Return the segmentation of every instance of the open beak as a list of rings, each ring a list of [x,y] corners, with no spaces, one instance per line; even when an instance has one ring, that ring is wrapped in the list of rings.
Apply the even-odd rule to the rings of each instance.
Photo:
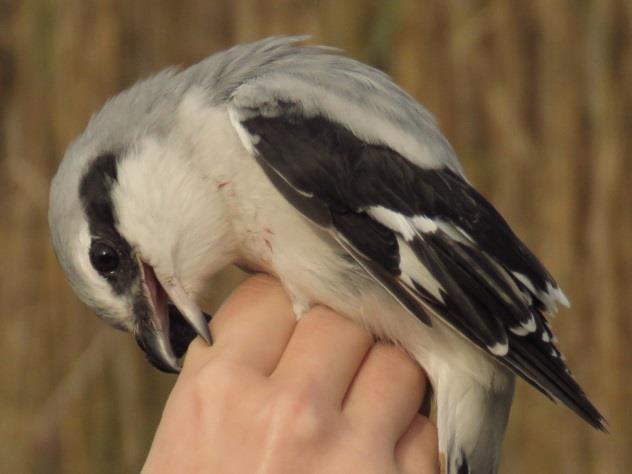
[[[209,344],[213,343],[208,327],[209,316],[203,313],[191,298],[187,295],[179,281],[174,278],[158,279],[152,267],[139,260],[141,271],[143,295],[142,303],[135,308],[137,323],[136,340],[147,356],[150,363],[163,372],[179,373],[181,365],[178,359],[184,355],[189,344],[196,335],[201,337]]]

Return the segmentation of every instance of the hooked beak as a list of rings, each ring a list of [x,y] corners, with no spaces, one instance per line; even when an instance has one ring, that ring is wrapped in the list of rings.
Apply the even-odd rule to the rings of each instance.
[[[192,299],[187,295],[179,281],[173,277],[161,279],[157,277],[152,267],[139,260],[141,272],[143,295],[142,304],[135,305],[135,310],[137,323],[136,338],[137,342],[146,354],[148,361],[158,369],[165,372],[178,373],[182,367],[178,359],[184,355],[189,344],[197,334],[209,344],[213,343],[207,324],[210,317],[201,311]]]

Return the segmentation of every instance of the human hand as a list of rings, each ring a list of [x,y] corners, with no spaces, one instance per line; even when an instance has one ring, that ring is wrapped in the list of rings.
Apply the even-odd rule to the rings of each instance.
[[[256,276],[243,283],[228,299],[210,322],[215,344],[209,348],[199,338],[191,342],[182,372],[168,400],[143,471],[147,473],[200,472],[247,474],[327,473],[439,473],[436,430],[429,420],[417,413],[426,387],[425,373],[403,351],[385,343],[375,343],[367,331],[324,307],[313,308],[297,323],[293,315],[290,302],[279,283],[267,276]]]

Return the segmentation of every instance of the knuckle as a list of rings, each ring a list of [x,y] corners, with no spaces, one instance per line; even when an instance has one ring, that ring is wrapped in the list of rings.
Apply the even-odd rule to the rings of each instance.
[[[243,390],[244,382],[244,375],[239,368],[224,361],[218,361],[214,360],[207,363],[194,373],[185,378],[183,377],[179,380],[179,384],[183,393],[188,397],[192,405],[200,407],[199,410],[202,411],[204,406],[209,406],[209,400],[212,396],[214,406],[226,404],[235,398],[236,394]]]
[[[216,393],[224,393],[229,395],[237,391],[241,391],[243,386],[244,378],[244,369],[223,359],[218,359],[205,364],[198,372],[195,377],[199,389],[207,392],[211,390]]]
[[[186,374],[180,376],[172,392],[168,402],[170,413],[177,413],[178,418],[187,420],[187,428],[192,433],[203,433],[209,428],[210,419],[214,425],[227,414],[241,413],[247,406],[252,394],[257,392],[257,383],[247,372],[240,369],[234,365],[223,361],[210,361],[197,371]]]
[[[285,388],[276,394],[273,410],[273,424],[280,428],[286,437],[296,440],[310,442],[320,439],[325,435],[329,424],[328,410],[309,390],[294,387],[289,389]]]

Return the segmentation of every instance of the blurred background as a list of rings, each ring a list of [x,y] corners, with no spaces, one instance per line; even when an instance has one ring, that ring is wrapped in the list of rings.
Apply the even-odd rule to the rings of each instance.
[[[609,421],[610,435],[595,432],[562,407],[557,407],[523,383],[519,385],[504,450],[503,473],[630,473],[632,469],[632,150],[632,2],[628,0],[535,0],[531,2],[482,0],[281,0],[269,1],[247,0],[0,0],[0,432],[0,472],[87,473],[137,472],[142,464],[166,398],[175,378],[150,369],[131,337],[107,328],[74,297],[64,280],[49,246],[46,218],[49,181],[68,144],[107,97],[170,64],[189,65],[227,46],[271,35],[309,33],[313,42],[342,47],[347,54],[383,69],[434,113],[462,160],[470,178],[495,205],[555,275],[574,304],[553,322],[574,373]],[[204,304],[211,310],[241,276],[234,270],[218,276]]]

